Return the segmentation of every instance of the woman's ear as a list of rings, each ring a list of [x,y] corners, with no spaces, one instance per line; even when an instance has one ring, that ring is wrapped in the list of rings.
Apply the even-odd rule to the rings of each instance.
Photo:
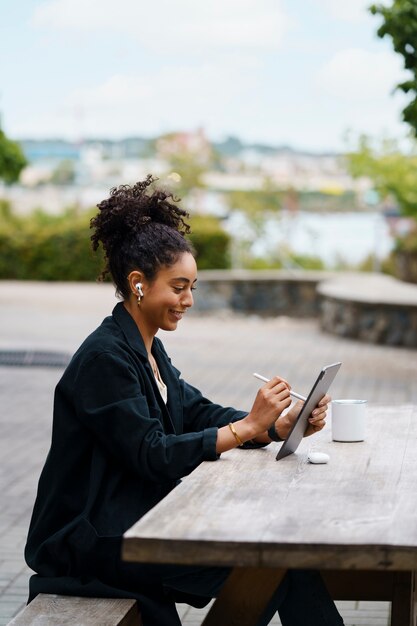
[[[143,282],[144,278],[143,273],[137,270],[134,270],[127,276],[129,284],[130,292],[136,297],[140,296],[141,298],[143,295]]]

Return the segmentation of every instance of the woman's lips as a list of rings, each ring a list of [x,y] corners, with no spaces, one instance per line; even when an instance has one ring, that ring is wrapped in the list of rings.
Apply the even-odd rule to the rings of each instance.
[[[169,310],[170,314],[177,320],[181,320],[185,312],[186,311],[171,310],[173,309]]]

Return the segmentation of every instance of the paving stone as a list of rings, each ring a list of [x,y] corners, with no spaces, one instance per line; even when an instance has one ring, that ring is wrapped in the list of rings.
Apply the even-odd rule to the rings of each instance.
[[[340,360],[344,362],[332,389],[333,397],[363,397],[373,403],[400,404],[417,404],[417,351],[408,349],[374,345],[324,334],[314,320],[283,317],[261,319],[256,316],[247,317],[227,314],[195,315],[184,319],[175,333],[160,332],[160,336],[173,360],[188,381],[198,387],[210,398],[220,403],[249,410],[260,383],[251,375],[255,370],[269,377],[278,373],[287,378],[296,390],[306,394],[322,364]],[[2,495],[0,518],[0,626],[7,623],[26,603],[27,585],[31,571],[23,561],[23,548],[36,491],[38,476],[49,447],[54,387],[62,374],[62,368],[0,366],[0,392],[1,402],[0,425],[0,488]],[[109,313],[116,302],[111,285],[9,284],[0,280],[0,350],[7,349],[74,351],[87,334]],[[347,625],[387,626],[389,617],[389,603],[338,603]],[[179,605],[183,625],[190,626],[200,622],[206,611]],[[28,301],[32,312],[28,317]],[[277,617],[272,624],[280,624]]]

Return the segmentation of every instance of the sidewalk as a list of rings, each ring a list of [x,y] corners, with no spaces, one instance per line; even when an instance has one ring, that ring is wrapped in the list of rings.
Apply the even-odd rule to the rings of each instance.
[[[340,360],[343,366],[331,390],[333,397],[363,397],[373,403],[398,404],[417,404],[417,353],[413,350],[365,344],[321,333],[314,320],[292,320],[288,318],[264,319],[219,314],[206,316],[190,314],[181,322],[176,332],[160,334],[173,361],[188,381],[202,389],[207,396],[221,403],[249,409],[259,384],[252,376],[253,370],[268,376],[278,373],[287,378],[299,393],[306,393],[320,367],[324,364]],[[7,623],[26,602],[29,570],[24,563],[22,553],[40,470],[49,446],[53,395],[54,387],[62,373],[62,368],[0,366],[0,395],[1,399],[0,428],[0,485],[2,496],[0,520],[0,626]],[[109,313],[116,302],[111,285],[18,283],[0,282],[0,350],[47,350],[71,353],[91,330]],[[346,625],[387,626],[390,607],[385,603],[345,603],[340,604]],[[184,626],[193,626],[199,623],[201,612],[181,606]]]

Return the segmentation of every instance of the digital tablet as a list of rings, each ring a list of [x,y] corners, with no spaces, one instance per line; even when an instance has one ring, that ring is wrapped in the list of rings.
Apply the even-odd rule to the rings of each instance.
[[[295,452],[299,445],[309,424],[308,419],[322,397],[326,394],[338,371],[342,362],[337,362],[323,367],[308,396],[289,434],[277,454],[276,459],[277,461]]]

